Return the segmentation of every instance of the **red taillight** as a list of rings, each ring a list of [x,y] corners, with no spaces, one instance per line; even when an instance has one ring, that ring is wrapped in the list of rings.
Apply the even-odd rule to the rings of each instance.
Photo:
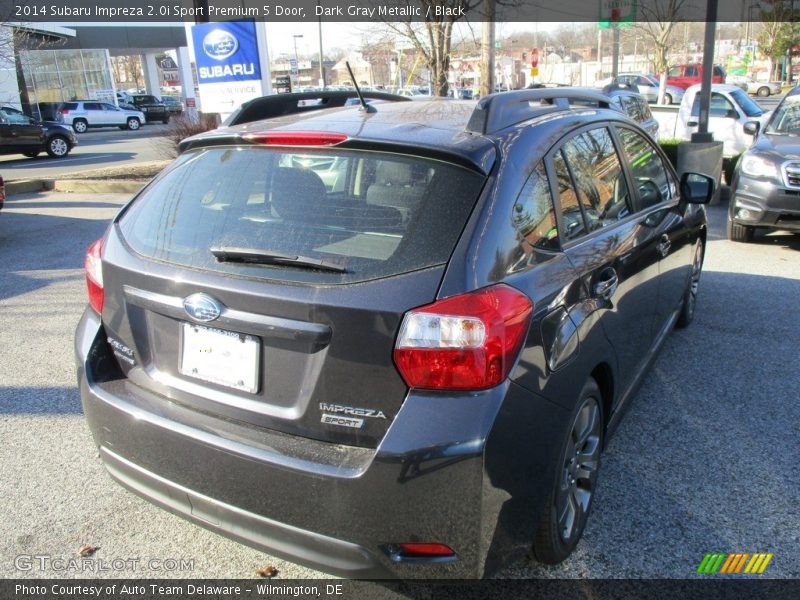
[[[249,142],[268,145],[291,146],[332,146],[340,143],[348,139],[347,135],[339,133],[306,131],[283,132],[281,131],[266,132],[243,134],[242,139]]]
[[[447,545],[438,543],[401,543],[396,546],[400,558],[420,558],[431,557],[429,558],[455,556],[455,552]]]
[[[89,246],[86,253],[84,266],[89,300],[90,305],[98,314],[102,313],[104,298],[101,255],[102,251],[102,238],[97,240]]]
[[[58,111],[62,116],[65,115],[69,114],[69,109],[60,109],[62,110]]]
[[[394,362],[409,388],[439,390],[474,390],[490,388],[502,382],[508,375],[526,336],[533,305],[526,295],[504,284],[500,284],[472,292],[444,299],[408,312],[404,317],[394,352]]]
[[[0,179],[0,206],[2,206],[2,203],[5,201],[6,197],[4,180],[1,176]]]

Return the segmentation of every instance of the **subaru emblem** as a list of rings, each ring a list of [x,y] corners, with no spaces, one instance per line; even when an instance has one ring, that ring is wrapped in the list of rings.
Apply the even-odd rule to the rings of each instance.
[[[203,322],[209,322],[218,318],[222,311],[222,305],[212,297],[202,293],[196,293],[184,299],[183,305],[185,311],[189,317],[196,321]]]
[[[227,31],[220,29],[215,29],[205,36],[202,43],[202,48],[206,55],[216,60],[225,60],[234,54],[238,49],[238,41],[234,35]]]

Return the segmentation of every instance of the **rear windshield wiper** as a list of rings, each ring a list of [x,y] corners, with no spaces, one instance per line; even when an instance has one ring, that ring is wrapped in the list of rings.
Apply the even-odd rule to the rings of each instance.
[[[249,248],[218,246],[209,249],[219,262],[233,262],[255,264],[269,264],[284,265],[343,273],[347,273],[346,269],[340,265],[320,259],[299,255],[282,253],[273,251]]]

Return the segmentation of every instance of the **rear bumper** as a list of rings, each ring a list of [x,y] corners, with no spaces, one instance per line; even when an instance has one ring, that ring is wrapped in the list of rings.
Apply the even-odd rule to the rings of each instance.
[[[564,411],[511,383],[465,397],[409,395],[378,448],[360,448],[317,441],[223,421],[145,391],[117,375],[98,316],[87,309],[76,333],[78,376],[84,411],[107,470],[117,481],[147,499],[205,527],[278,556],[334,574],[356,578],[479,578],[510,557],[527,549],[553,480],[554,452],[566,421]],[[415,542],[447,543],[456,553],[455,559],[401,561],[389,551],[392,543]]]
[[[147,122],[154,121],[161,121],[165,119],[170,117],[171,113],[167,110],[162,111],[150,111],[144,112],[145,119]]]

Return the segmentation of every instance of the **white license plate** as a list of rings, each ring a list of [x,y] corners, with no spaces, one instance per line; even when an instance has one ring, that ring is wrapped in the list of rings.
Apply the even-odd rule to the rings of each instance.
[[[259,338],[252,336],[185,323],[182,326],[182,340],[179,372],[184,375],[254,394],[258,389],[258,380],[260,348]]]

